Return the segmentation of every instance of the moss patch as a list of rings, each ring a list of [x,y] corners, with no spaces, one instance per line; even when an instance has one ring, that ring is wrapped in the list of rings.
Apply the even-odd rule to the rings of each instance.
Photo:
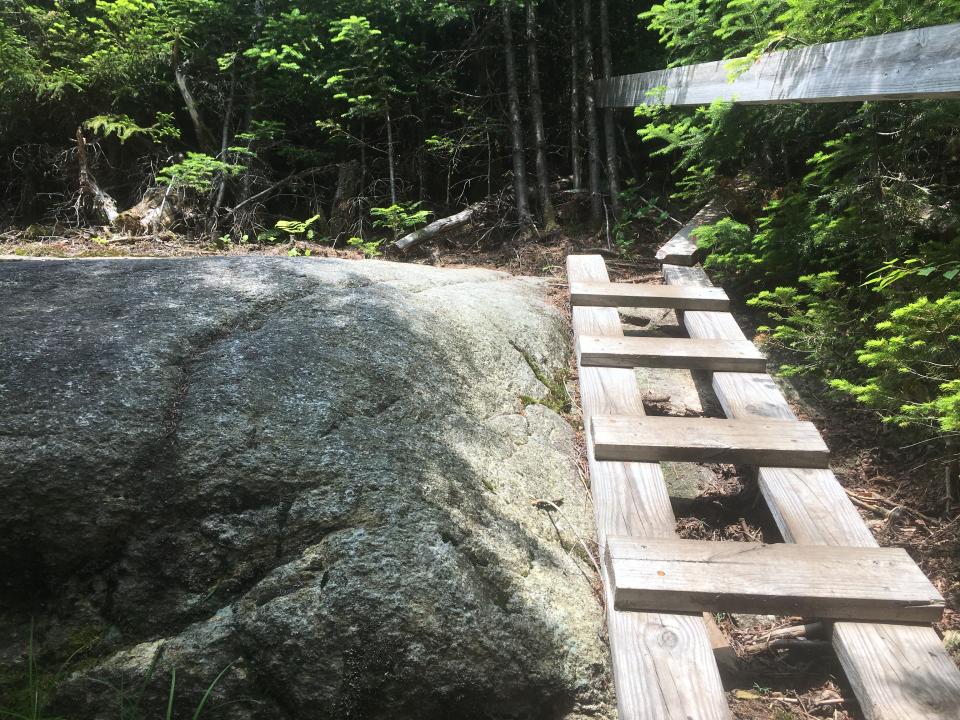
[[[569,370],[565,367],[557,370],[551,375],[535,360],[531,354],[512,342],[511,344],[519,352],[537,379],[547,390],[547,395],[538,399],[528,395],[520,395],[520,399],[524,407],[536,404],[544,406],[561,415],[570,414],[572,402],[566,387],[566,383],[569,378]]]

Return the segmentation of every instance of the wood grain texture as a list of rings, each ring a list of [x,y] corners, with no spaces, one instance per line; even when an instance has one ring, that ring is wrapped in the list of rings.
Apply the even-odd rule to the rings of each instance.
[[[595,454],[601,460],[637,461],[710,462],[781,467],[827,467],[829,451],[812,422],[769,420],[730,420],[710,418],[652,417],[594,415],[591,420],[591,431]]]
[[[719,373],[712,385],[726,416],[732,418],[764,418],[788,420],[797,419],[790,406],[786,403],[780,390],[771,376],[765,373]]]
[[[758,474],[759,486],[777,525],[786,541],[811,545],[832,545],[854,547],[875,547],[879,544],[861,519],[856,509],[830,470],[761,467]]]
[[[902,720],[909,717],[925,720],[959,720],[960,674],[934,630],[928,626],[903,626],[840,622],[835,623],[833,643],[867,720]],[[808,544],[874,547],[878,544],[830,470],[760,467],[759,476],[761,489],[785,540]],[[794,413],[770,376],[762,375],[716,373],[712,384],[728,418],[794,418]],[[732,317],[725,313],[684,313],[683,322],[691,337],[737,339],[744,336]],[[667,284],[710,286],[711,282],[701,268],[662,267]]]
[[[664,280],[668,285],[696,285],[702,287],[712,287],[713,285],[708,276],[701,266],[683,266],[674,264],[664,263],[662,266],[662,272]]]
[[[619,718],[623,720],[731,720],[713,650],[701,615],[616,610],[604,569],[604,579],[609,635]]]
[[[623,720],[686,720],[691,717],[706,720],[731,720],[729,711],[706,629],[700,616],[615,610],[604,568],[603,572],[610,643],[619,717]],[[590,417],[596,412],[644,414],[635,374],[629,369],[579,368],[581,400],[587,437],[587,452],[598,539],[602,552],[609,534],[619,534],[652,537],[675,537],[675,521],[660,464],[605,462],[596,460],[589,436]],[[624,335],[617,310],[611,308],[573,307],[573,334],[620,336]],[[567,263],[569,281],[609,282],[604,260],[598,256],[569,256]]]
[[[957,679],[958,671],[935,632],[930,627],[842,622],[834,626],[833,644],[841,664],[867,718],[874,720],[956,720],[960,717],[960,684]]]
[[[694,266],[701,256],[696,241],[692,236],[693,231],[703,225],[715,222],[726,214],[724,210],[717,201],[712,201],[700,211],[656,252],[656,258],[662,262],[685,266]]]
[[[612,77],[598,82],[598,101],[601,107],[632,107],[644,105],[700,106],[719,100],[741,104],[766,104],[800,102],[837,102],[960,97],[960,24],[950,24],[765,54],[750,64],[748,69],[730,83],[731,69],[737,67],[738,60],[712,62],[644,73]]]
[[[766,365],[766,360],[753,344],[747,341],[697,340],[681,338],[580,336],[577,341],[577,351],[581,366],[631,368],[640,367],[739,372],[762,372]]]
[[[632,307],[713,310],[728,310],[730,301],[722,288],[687,288],[648,284],[611,283],[570,281],[571,305],[576,306],[601,307]]]
[[[617,609],[726,612],[789,615],[820,618],[915,622],[939,621],[944,607],[944,600],[903,548],[861,548],[668,539],[650,539],[609,536],[607,546],[608,575],[613,585]]]
[[[683,313],[683,324],[691,338],[705,339],[747,340],[747,339],[734,318],[729,312],[711,312],[692,311]]]

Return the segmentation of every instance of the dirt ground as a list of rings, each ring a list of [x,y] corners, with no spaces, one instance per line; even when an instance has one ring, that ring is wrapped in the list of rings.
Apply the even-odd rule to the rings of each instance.
[[[946,509],[943,500],[942,472],[932,446],[911,443],[878,422],[874,413],[830,395],[813,381],[793,381],[782,386],[797,415],[817,424],[832,452],[832,469],[881,545],[904,547],[947,599],[948,608],[937,628],[960,665],[960,508]],[[780,638],[777,631],[802,625],[801,618],[719,615],[714,618],[731,646],[731,660],[722,667],[733,715],[740,720],[797,720],[811,718],[858,720],[862,717],[830,647],[828,629],[818,622]],[[658,282],[658,264],[653,258],[658,239],[652,238],[622,254],[609,243],[604,232],[593,235],[559,232],[546,237],[477,240],[476,232],[434,242],[404,255],[389,248],[383,259],[453,267],[482,267],[550,278],[555,304],[569,315],[566,297],[565,258],[570,253],[603,253],[613,280]],[[777,542],[782,539],[757,490],[755,478],[741,476],[732,466],[710,465],[699,497],[677,508],[678,532],[682,537]],[[236,254],[288,255],[293,245],[204,248],[183,244],[173,237],[110,242],[93,234],[74,231],[66,235],[24,238],[19,232],[0,233],[0,255],[58,257],[166,256]],[[358,251],[297,242],[297,252],[326,257],[363,258]],[[743,312],[744,304],[735,302],[737,318],[747,334],[763,319]],[[648,412],[670,415],[670,407],[651,397]],[[572,366],[567,385],[576,405],[575,373]]]

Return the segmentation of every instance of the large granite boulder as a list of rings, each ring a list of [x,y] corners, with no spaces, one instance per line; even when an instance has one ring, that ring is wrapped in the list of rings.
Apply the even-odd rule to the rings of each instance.
[[[540,281],[480,270],[444,270],[405,264],[302,259],[241,258],[188,260],[20,261],[0,263],[0,605],[0,691],[13,692],[31,616],[40,668],[76,650],[49,702],[50,712],[74,719],[119,717],[119,694],[144,717],[162,717],[174,667],[177,716],[190,717],[210,682],[225,668],[203,711],[203,718],[319,720],[325,718],[567,718],[612,715],[602,615],[580,539],[591,537],[591,505],[577,471],[574,428],[551,410],[519,399],[548,395],[541,378],[567,366],[568,333]],[[539,499],[563,505],[548,514]]]

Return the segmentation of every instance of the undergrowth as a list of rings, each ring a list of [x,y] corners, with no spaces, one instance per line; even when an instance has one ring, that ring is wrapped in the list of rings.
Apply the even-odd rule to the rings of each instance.
[[[0,689],[0,719],[13,720],[67,720],[64,716],[54,713],[49,707],[59,684],[64,680],[77,656],[89,648],[89,643],[77,648],[59,667],[55,672],[45,672],[39,665],[33,622],[31,622],[22,676],[5,683]],[[132,689],[97,678],[90,678],[91,681],[105,686],[112,690],[116,699],[115,711],[108,714],[120,720],[145,720],[159,716],[165,720],[174,720],[176,716],[174,710],[177,694],[177,672],[175,667],[171,669],[166,702],[164,708],[144,708],[144,699],[147,688],[153,680],[162,656],[162,648],[155,653],[145,676],[140,684]],[[199,720],[216,686],[233,664],[226,666],[207,687],[190,716],[190,720]],[[108,717],[104,714],[97,717]]]

